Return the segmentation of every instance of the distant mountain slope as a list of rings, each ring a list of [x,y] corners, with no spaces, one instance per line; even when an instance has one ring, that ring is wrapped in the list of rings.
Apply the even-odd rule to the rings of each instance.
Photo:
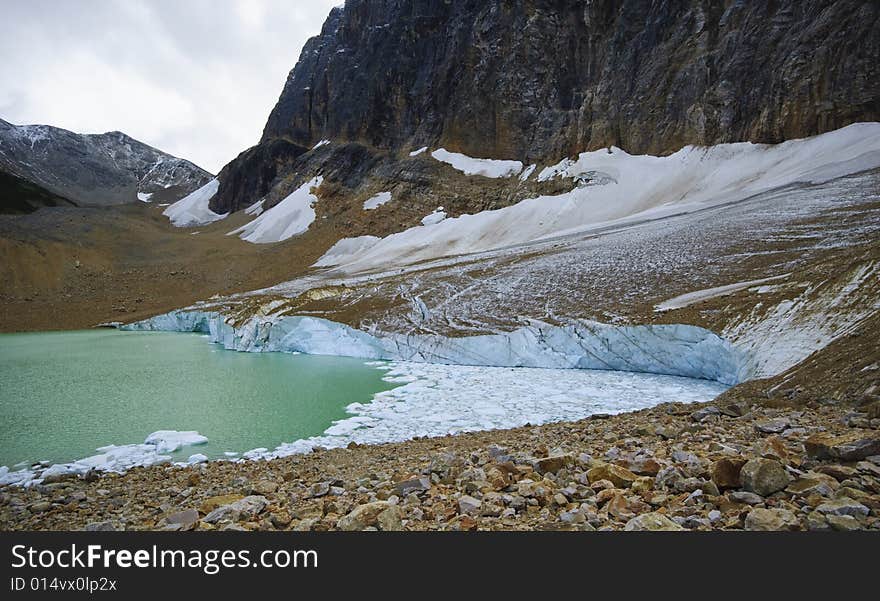
[[[73,206],[73,202],[63,197],[57,195],[33,183],[14,175],[0,170],[0,214],[23,214],[32,212],[42,207],[59,206]]]
[[[135,202],[146,199],[171,201],[179,199],[205,184],[213,176],[190,162],[170,155],[136,140],[120,132],[112,132],[101,134],[80,134],[45,125],[15,125],[0,119],[0,170],[37,185],[80,206],[108,206]]]

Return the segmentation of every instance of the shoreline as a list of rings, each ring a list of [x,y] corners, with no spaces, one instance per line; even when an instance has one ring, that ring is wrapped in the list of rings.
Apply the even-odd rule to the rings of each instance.
[[[668,403],[630,413],[505,430],[494,430],[376,445],[357,445],[268,460],[240,462],[216,461],[189,467],[137,467],[124,474],[67,475],[27,489],[9,486],[0,488],[0,527],[6,530],[60,529],[201,530],[327,530],[344,529],[417,530],[561,530],[681,529],[694,530],[821,530],[880,529],[880,418],[875,407],[858,408],[809,402],[802,406],[772,406],[718,398],[710,403],[688,404]]]
[[[497,430],[520,426],[526,423],[543,424],[587,418],[593,413],[616,414],[648,408],[675,398],[688,404],[715,398],[730,388],[719,383],[676,376],[596,370],[573,370],[446,365],[395,361],[365,361],[364,365],[382,372],[381,379],[392,387],[377,392],[367,401],[350,403],[344,409],[347,416],[333,421],[321,432],[312,436],[279,443],[270,449],[265,447],[238,449],[208,458],[198,445],[210,441],[198,431],[160,430],[149,435],[141,442],[117,442],[96,447],[96,454],[70,461],[46,462],[0,466],[0,485],[30,486],[65,475],[83,476],[91,471],[122,474],[133,468],[160,465],[187,466],[209,461],[255,461],[311,452],[314,447],[337,448],[351,444],[381,444],[479,431]]]

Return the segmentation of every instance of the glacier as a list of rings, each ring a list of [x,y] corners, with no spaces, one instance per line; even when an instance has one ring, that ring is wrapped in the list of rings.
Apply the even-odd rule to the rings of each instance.
[[[716,381],[730,386],[750,377],[746,355],[710,330],[688,325],[656,325],[618,326],[589,321],[576,321],[562,326],[532,320],[514,331],[463,337],[450,337],[429,334],[371,333],[322,318],[307,316],[257,315],[237,326],[218,311],[178,310],[120,327],[124,330],[202,332],[228,350],[255,352],[299,352],[309,354],[343,356],[367,359],[477,366],[607,370],[660,374]]]

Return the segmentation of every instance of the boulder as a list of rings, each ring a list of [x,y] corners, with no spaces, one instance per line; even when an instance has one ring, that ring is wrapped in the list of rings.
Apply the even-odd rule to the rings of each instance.
[[[232,494],[230,495],[222,495],[210,497],[203,501],[199,506],[199,511],[204,514],[208,514],[210,513],[219,507],[230,504],[243,498],[243,495]]]
[[[742,467],[741,474],[742,485],[745,490],[765,497],[781,490],[789,485],[791,478],[782,464],[774,460],[762,458],[753,458]]]
[[[683,527],[677,524],[661,513],[653,512],[638,515],[629,520],[624,527],[624,531],[684,531]]]
[[[475,516],[480,514],[482,505],[481,501],[469,495],[464,495],[458,499],[459,513],[461,514]]]
[[[575,459],[574,455],[570,454],[558,454],[541,458],[535,461],[535,468],[540,474],[551,473],[555,473],[561,469],[573,463]]]
[[[795,514],[788,510],[782,509],[753,508],[745,518],[745,529],[751,531],[787,531],[800,530],[801,526]]]
[[[245,497],[227,505],[220,506],[208,514],[203,520],[208,523],[215,523],[224,519],[230,519],[235,522],[241,518],[250,518],[254,517],[263,511],[268,504],[268,500],[262,496],[253,495]]]
[[[803,444],[808,455],[820,459],[829,459],[847,462],[852,461],[860,461],[870,456],[880,454],[880,434],[873,432],[858,431],[839,436],[831,436],[824,434],[817,434],[810,437]]]
[[[378,523],[379,515],[386,511],[392,504],[386,501],[377,501],[360,505],[337,521],[337,529],[345,531],[361,531],[369,527],[375,527]],[[389,516],[386,516],[385,520],[389,520]]]
[[[396,494],[401,497],[405,497],[412,493],[418,493],[429,490],[431,487],[431,482],[429,478],[424,476],[407,479],[396,483],[394,487]]]
[[[868,516],[870,512],[869,508],[858,502],[848,498],[841,498],[839,499],[829,500],[819,505],[816,510],[826,515],[835,515],[839,516],[843,515],[847,515],[855,517]]]
[[[722,458],[713,463],[711,474],[711,480],[720,490],[740,488],[741,484],[741,471],[747,460],[740,458]]]
[[[613,464],[605,464],[590,469],[587,473],[588,478],[590,482],[595,482],[601,480],[607,480],[613,483],[615,487],[622,488],[627,488],[631,486],[633,482],[639,478],[639,476],[624,468]]]
[[[381,531],[403,531],[402,518],[402,513],[400,509],[397,505],[392,505],[388,507],[377,516],[377,522]]]
[[[199,521],[199,514],[197,510],[193,509],[186,509],[188,510],[179,511],[171,514],[165,517],[165,524],[177,524],[185,527],[190,526]]]

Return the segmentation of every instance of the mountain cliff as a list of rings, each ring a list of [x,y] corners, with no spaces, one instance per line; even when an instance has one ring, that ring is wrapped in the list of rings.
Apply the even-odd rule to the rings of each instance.
[[[211,174],[185,160],[174,157],[119,132],[99,134],[80,134],[45,125],[16,125],[0,120],[0,171],[30,183],[81,206],[107,206],[147,200],[177,200],[198,188],[211,179]]]
[[[270,193],[269,204],[295,186],[317,172],[337,171],[341,185],[355,192],[378,173],[409,182],[403,195],[435,176],[401,153],[423,147],[441,147],[468,155],[546,164],[583,151],[616,145],[631,153],[667,154],[688,144],[705,145],[737,141],[773,143],[822,133],[859,121],[880,120],[880,4],[868,1],[755,2],[692,0],[651,1],[523,0],[350,0],[330,13],[321,33],[306,44],[267,122],[260,143],[224,168],[211,208],[220,213],[245,208]],[[314,148],[321,140],[332,140],[335,149]],[[503,194],[512,201],[520,199],[511,185]]]

